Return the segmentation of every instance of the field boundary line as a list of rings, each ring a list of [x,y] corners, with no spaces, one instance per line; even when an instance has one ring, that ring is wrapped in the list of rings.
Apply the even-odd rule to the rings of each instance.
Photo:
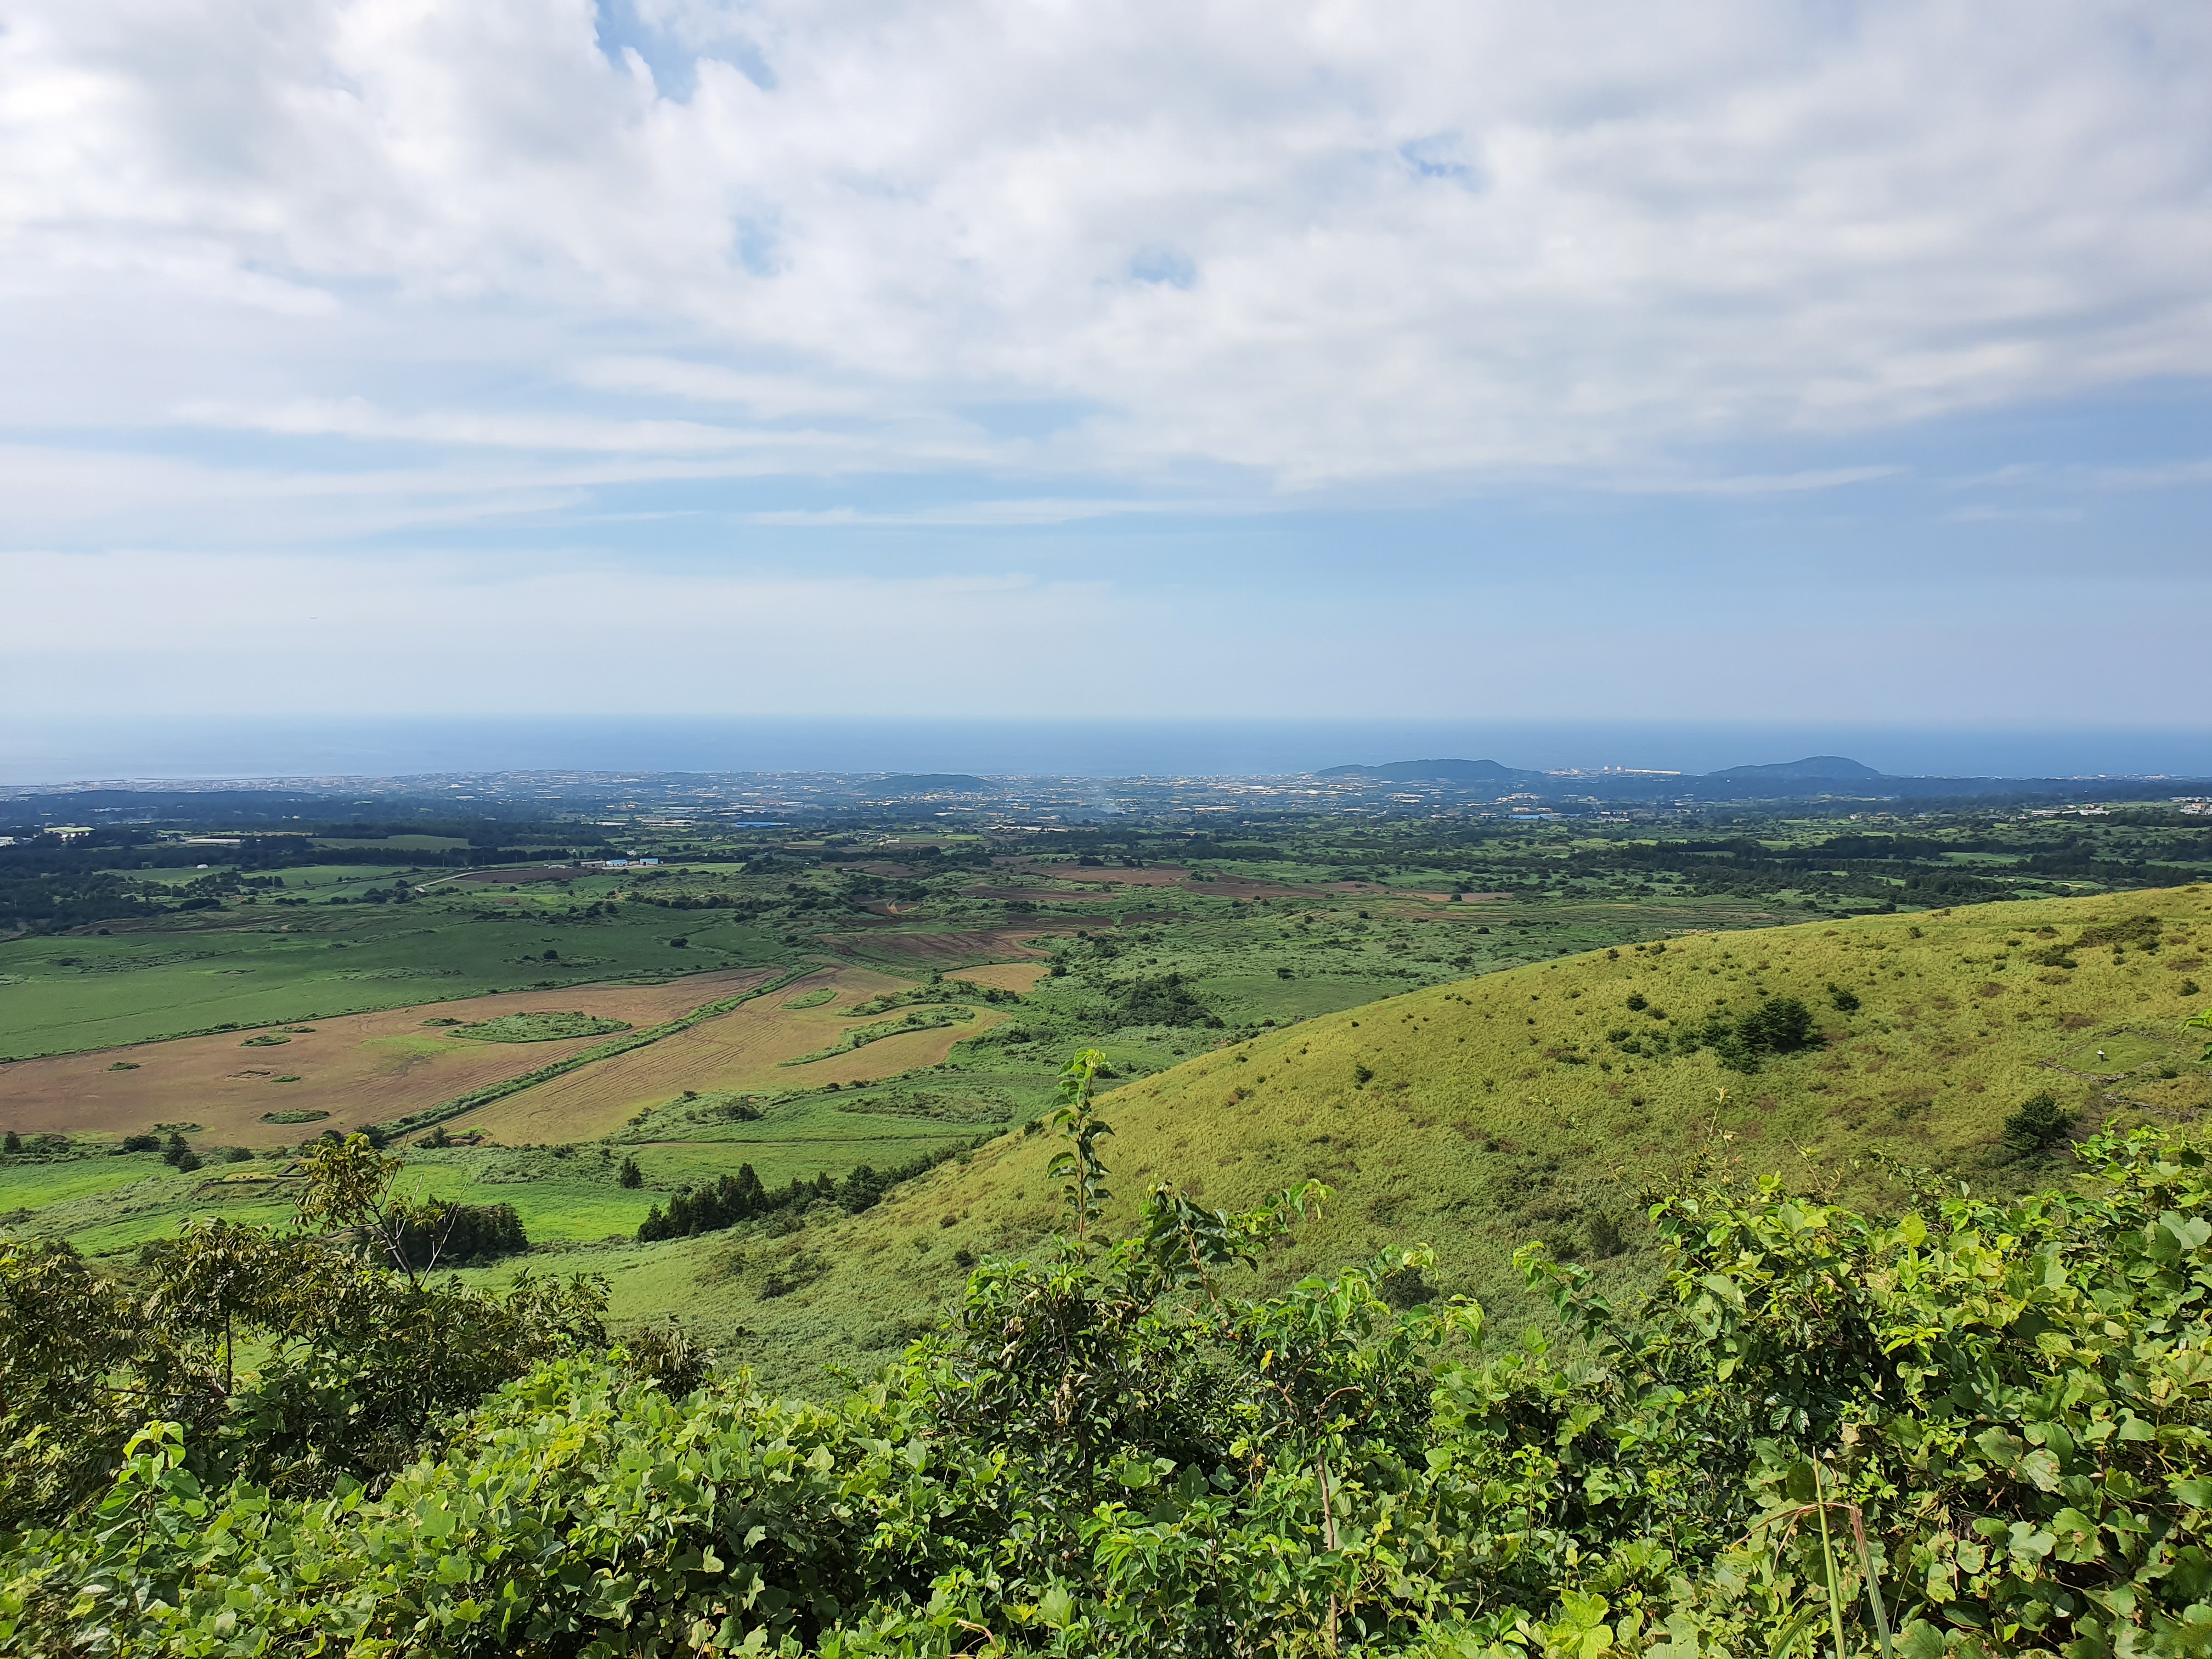
[[[745,1003],[786,988],[818,968],[811,964],[789,969],[738,995],[715,1000],[668,1022],[618,1037],[564,1059],[374,1126],[379,1132],[394,1138],[450,1120],[595,1062],[635,1050],[732,1011]]]
[[[846,1033],[838,1044],[778,1062],[780,1067],[797,1066],[855,1051],[872,1043],[912,1032],[938,1030],[974,1022],[976,1010],[963,1006],[952,1016],[916,1022],[897,1021],[878,1026],[865,1027]]]

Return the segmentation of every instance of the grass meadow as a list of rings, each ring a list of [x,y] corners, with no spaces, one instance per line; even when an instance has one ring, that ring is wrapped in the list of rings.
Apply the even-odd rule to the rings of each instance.
[[[471,899],[425,899],[404,905],[239,908],[212,927],[192,917],[162,918],[142,926],[114,924],[108,932],[0,941],[0,1056],[19,1058],[123,1047],[220,1027],[261,1027],[529,988],[549,988],[625,977],[673,976],[772,960],[781,948],[757,929],[730,922],[690,933],[683,948],[668,944],[688,931],[659,909],[637,906],[580,922],[533,898],[509,911]]]

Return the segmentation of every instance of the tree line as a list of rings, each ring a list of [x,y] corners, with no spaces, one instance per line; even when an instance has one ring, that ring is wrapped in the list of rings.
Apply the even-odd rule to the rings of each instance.
[[[665,1205],[655,1204],[635,1235],[641,1242],[650,1243],[725,1230],[748,1221],[781,1215],[799,1215],[817,1202],[834,1203],[852,1214],[871,1208],[894,1187],[963,1154],[975,1143],[963,1141],[921,1153],[902,1164],[879,1170],[863,1162],[839,1180],[824,1172],[811,1180],[796,1176],[783,1188],[767,1188],[750,1163],[743,1164],[735,1176],[725,1175],[708,1185],[679,1187]]]

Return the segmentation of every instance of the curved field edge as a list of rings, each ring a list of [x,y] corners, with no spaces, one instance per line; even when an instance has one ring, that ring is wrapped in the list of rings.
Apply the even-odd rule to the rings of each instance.
[[[896,1036],[970,1023],[975,1018],[975,1011],[964,1008],[933,1013],[917,1019],[910,1018],[860,1028],[845,1034],[836,1044],[778,1062],[781,1066],[797,1066],[835,1057]]]

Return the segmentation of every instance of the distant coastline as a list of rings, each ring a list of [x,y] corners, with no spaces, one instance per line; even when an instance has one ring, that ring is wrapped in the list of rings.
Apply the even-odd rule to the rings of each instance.
[[[1416,756],[1493,756],[1512,767],[1538,769],[1623,768],[1698,774],[1805,756],[1848,756],[1890,777],[2212,776],[2212,728],[2072,730],[1692,722],[1457,720],[915,719],[722,717],[694,714],[283,720],[210,712],[191,719],[102,720],[16,715],[0,728],[0,785],[70,784],[96,781],[386,776],[486,770],[795,771],[1121,777],[1279,775]]]

